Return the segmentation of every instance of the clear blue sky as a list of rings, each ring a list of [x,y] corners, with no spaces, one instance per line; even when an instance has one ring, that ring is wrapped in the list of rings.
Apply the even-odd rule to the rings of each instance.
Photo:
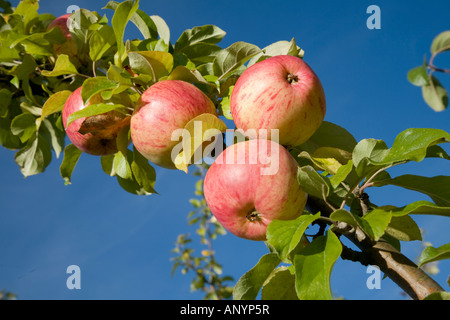
[[[122,190],[114,179],[103,174],[97,157],[83,155],[74,172],[72,185],[65,186],[59,174],[60,159],[54,159],[45,173],[24,179],[14,161],[14,152],[0,148],[0,288],[14,292],[22,299],[200,299],[203,295],[190,293],[191,275],[177,274],[171,278],[171,250],[178,234],[195,231],[186,224],[186,215],[191,208],[187,200],[193,196],[193,186],[197,178],[180,172],[157,168],[157,187],[160,194],[146,197],[133,196]],[[412,127],[432,127],[450,131],[450,110],[435,114],[422,100],[420,90],[406,81],[407,70],[421,64],[424,54],[428,54],[431,41],[440,31],[449,30],[450,1],[446,0],[420,1],[241,1],[224,1],[141,1],[140,8],[149,14],[160,15],[170,27],[172,43],[185,29],[204,24],[215,24],[227,32],[222,47],[237,41],[250,42],[262,47],[279,40],[291,40],[293,36],[306,53],[304,58],[321,78],[327,97],[327,120],[347,128],[358,141],[365,138],[384,139],[389,146],[399,132]],[[381,290],[368,290],[366,286],[366,269],[359,264],[338,260],[332,275],[332,289],[335,294],[350,299],[404,299],[399,288],[388,279],[382,280]],[[224,273],[237,279],[254,265],[267,250],[263,243],[248,241],[227,234],[214,243],[218,261],[223,264]],[[449,242],[450,219],[415,216],[415,220],[426,230],[425,239],[436,247]],[[404,205],[417,200],[430,200],[425,196],[393,187],[368,191],[376,204]],[[41,12],[50,12],[56,16],[66,13],[67,6],[74,5],[111,15],[111,10],[101,10],[107,1],[61,0],[56,1],[41,1]],[[413,163],[391,172],[394,176],[408,172],[430,176],[450,173],[448,161],[428,160],[422,163]],[[67,290],[66,285],[66,267],[73,264],[81,267],[81,290]],[[381,8],[381,30],[370,30],[366,28],[367,6],[375,4]],[[449,261],[438,264],[441,271],[435,278],[446,288],[446,280],[450,273]],[[419,242],[404,244],[408,256],[414,260],[421,251]],[[450,66],[449,55],[435,62]],[[127,32],[130,38],[137,34],[131,25]],[[439,77],[450,89],[450,77]]]

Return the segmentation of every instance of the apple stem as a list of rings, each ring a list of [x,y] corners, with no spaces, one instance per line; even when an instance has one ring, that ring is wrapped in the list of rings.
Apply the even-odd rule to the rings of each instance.
[[[250,222],[259,221],[260,219],[260,213],[254,209],[251,212],[246,215],[246,217]]]
[[[287,78],[287,80],[290,84],[298,82],[299,78],[295,75],[290,73],[288,73],[286,80]]]

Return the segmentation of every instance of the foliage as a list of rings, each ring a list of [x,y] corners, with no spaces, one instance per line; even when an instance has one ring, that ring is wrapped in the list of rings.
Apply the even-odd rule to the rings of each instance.
[[[445,110],[448,106],[448,93],[439,80],[434,74],[437,72],[444,73],[450,73],[450,69],[446,69],[434,66],[434,62],[435,58],[445,52],[450,51],[450,31],[443,31],[433,39],[430,49],[431,55],[429,62],[425,57],[422,65],[414,68],[409,71],[407,76],[409,81],[416,86],[421,87],[424,101],[435,111],[439,112]]]
[[[193,83],[213,101],[224,122],[215,122],[207,117],[201,121],[223,133],[227,128],[225,121],[232,121],[229,103],[234,84],[246,68],[271,56],[288,54],[304,58],[304,52],[293,39],[274,43],[262,48],[250,43],[236,42],[225,48],[219,46],[226,32],[214,25],[197,26],[184,31],[173,44],[169,27],[160,16],[151,16],[139,9],[139,1],[108,2],[104,8],[113,18],[85,9],[74,11],[69,28],[78,53],[54,51],[68,42],[58,28],[47,29],[55,16],[39,13],[37,0],[22,0],[15,9],[3,1],[0,26],[0,145],[15,151],[15,160],[24,177],[44,172],[54,157],[63,157],[60,167],[63,182],[69,185],[77,163],[85,155],[72,144],[66,144],[61,112],[68,95],[81,85],[83,101],[87,102],[102,97],[103,103],[94,103],[71,117],[70,121],[115,110],[129,115],[142,93],[153,84],[164,79],[177,79]],[[450,216],[450,176],[425,177],[409,174],[393,177],[388,172],[391,167],[435,157],[447,162],[450,158],[441,145],[450,141],[450,134],[440,129],[413,128],[400,132],[390,149],[384,141],[370,138],[358,141],[345,129],[330,122],[324,122],[314,135],[302,145],[288,148],[298,162],[298,182],[309,195],[309,199],[324,202],[326,210],[310,208],[299,218],[289,221],[274,221],[269,225],[266,244],[269,252],[258,261],[255,266],[238,280],[233,291],[233,299],[254,299],[261,293],[261,299],[331,299],[330,274],[338,257],[348,258],[349,249],[342,244],[341,237],[355,234],[373,244],[383,240],[400,250],[402,241],[422,240],[419,229],[412,217],[417,214]],[[202,194],[202,179],[196,185],[196,198],[190,200],[195,209],[188,215],[189,225],[196,225],[201,244],[207,246],[198,257],[188,245],[192,239],[188,234],[180,235],[175,245],[174,270],[180,268],[183,273],[195,271],[192,289],[205,291],[205,298],[212,299],[230,298],[231,288],[225,284],[233,279],[221,275],[223,267],[215,260],[211,242],[224,231],[211,214]],[[156,170],[130,143],[129,127],[116,137],[119,150],[116,154],[99,157],[103,171],[117,181],[125,191],[138,195],[155,194]],[[448,103],[447,94],[432,74],[439,70],[432,65],[432,58],[429,63],[411,71],[408,77],[412,83],[423,87],[425,100],[436,110],[444,110]],[[366,191],[373,186],[379,188],[390,185],[414,190],[429,196],[432,201],[415,201],[403,207],[378,206],[370,201]],[[420,259],[420,266],[449,257],[449,244],[444,244],[436,248],[426,247]],[[433,57],[448,49],[448,31],[434,40],[432,47]],[[136,26],[144,39],[124,40],[126,25],[130,22]],[[306,231],[315,224],[321,226],[317,234],[307,235]],[[187,167],[180,166],[180,174],[187,171]],[[437,294],[436,298],[445,298],[447,294]],[[196,150],[202,144],[191,147]],[[365,259],[353,259],[363,263]]]

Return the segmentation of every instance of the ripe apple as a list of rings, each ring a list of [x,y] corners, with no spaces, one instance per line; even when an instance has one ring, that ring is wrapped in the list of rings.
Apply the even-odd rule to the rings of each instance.
[[[306,204],[307,195],[301,188],[297,180],[297,162],[285,148],[274,141],[259,139],[253,139],[236,143],[226,148],[215,160],[207,172],[204,182],[204,197],[213,214],[223,227],[236,236],[251,240],[266,240],[267,227],[272,220],[289,220],[294,219],[301,215]],[[271,166],[276,169],[263,172]]]
[[[112,111],[102,114],[89,117],[80,118],[74,121],[67,127],[67,119],[71,114],[84,108],[90,104],[90,101],[85,105],[82,100],[81,93],[82,87],[78,87],[67,99],[63,108],[62,115],[63,124],[67,135],[71,142],[83,152],[94,155],[106,155],[118,152],[116,141],[117,136],[122,128],[129,124],[130,117],[116,111]]]
[[[217,115],[216,109],[212,101],[199,89],[192,84],[179,80],[163,80],[154,84],[144,92],[136,105],[136,109],[132,116],[130,125],[131,135],[131,140],[138,151],[145,157],[153,163],[159,166],[170,169],[176,169],[175,165],[171,156],[172,150],[180,141],[172,141],[172,133],[178,129],[183,129],[188,122],[197,116],[206,113]]]
[[[270,139],[270,129],[279,129],[279,143],[285,146],[294,146],[299,145],[309,139],[318,128],[324,119],[326,111],[326,102],[324,90],[318,77],[306,62],[297,57],[286,55],[280,55],[266,59],[251,66],[245,70],[236,83],[232,92],[230,102],[231,113],[236,126],[244,130],[253,129],[268,129],[267,135]]]
[[[72,35],[70,32],[68,25],[71,14],[65,14],[56,18],[56,19],[51,22],[47,29],[50,30],[55,27],[59,28],[66,39],[65,43],[59,44],[55,44],[53,47],[56,55],[65,54],[72,58],[78,55],[78,50],[76,42],[72,39]]]

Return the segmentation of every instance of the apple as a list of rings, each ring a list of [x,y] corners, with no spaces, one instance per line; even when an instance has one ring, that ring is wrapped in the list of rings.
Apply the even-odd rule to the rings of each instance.
[[[96,99],[92,98],[90,102],[84,104],[81,95],[82,86],[73,91],[66,101],[63,108],[62,115],[63,124],[67,135],[71,142],[78,148],[84,152],[93,155],[107,155],[116,153],[118,151],[116,141],[117,136],[122,128],[129,124],[130,117],[116,111],[112,111],[102,114],[89,117],[80,118],[72,122],[67,127],[67,119],[71,114],[84,108],[93,100],[97,103],[100,98],[96,97]]]
[[[217,157],[207,172],[204,181],[204,193],[205,199],[212,213],[225,229],[236,236],[246,239],[260,241],[266,240],[267,227],[272,220],[293,220],[302,214],[307,200],[307,195],[300,187],[297,178],[297,172],[298,164],[290,153],[282,146],[275,141],[259,139],[252,139],[245,141],[239,142],[228,147]],[[265,172],[269,167],[273,169]]]
[[[278,55],[254,64],[244,71],[237,81],[231,94],[230,105],[231,113],[236,126],[244,130],[253,129],[268,129],[267,136],[271,137],[271,129],[279,129],[279,143],[285,146],[297,146],[308,140],[322,123],[326,112],[326,102],[324,90],[318,77],[307,63],[300,58],[288,55]]]
[[[218,116],[214,103],[199,89],[192,84],[181,80],[162,80],[149,87],[141,96],[137,104],[130,123],[131,137],[133,144],[139,152],[151,162],[159,166],[169,169],[176,169],[175,165],[171,156],[172,150],[180,141],[172,141],[172,133],[178,129],[183,129],[188,122],[199,115],[206,113],[212,114]]]
[[[50,30],[55,27],[59,28],[66,39],[65,43],[59,44],[55,44],[53,47],[56,55],[65,54],[72,58],[78,54],[78,50],[76,42],[72,38],[72,34],[71,34],[68,26],[70,22],[69,19],[72,14],[68,13],[58,17],[49,24],[47,30]]]

